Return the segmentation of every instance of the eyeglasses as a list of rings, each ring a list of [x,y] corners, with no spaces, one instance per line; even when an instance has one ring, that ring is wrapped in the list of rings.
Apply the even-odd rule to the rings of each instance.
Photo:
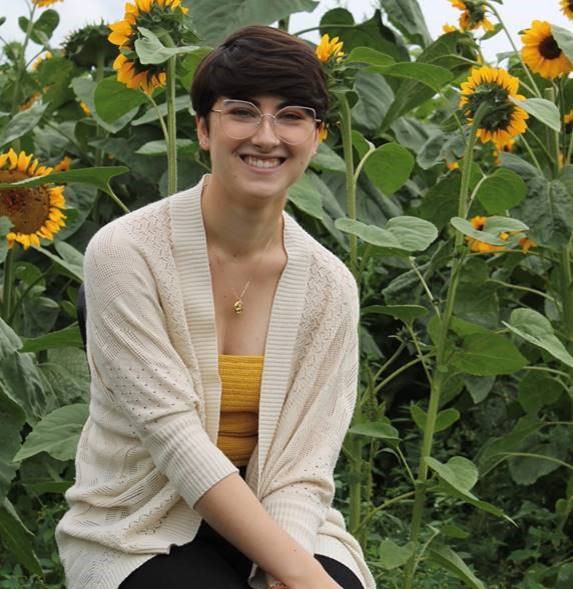
[[[286,143],[293,145],[303,143],[312,133],[316,126],[321,120],[316,118],[316,112],[313,108],[300,106],[287,106],[279,110],[275,115],[268,113],[263,113],[252,103],[247,101],[231,99],[224,99],[221,109],[210,109],[219,114],[223,132],[230,138],[241,140],[247,139],[253,136],[261,125],[264,117],[270,117],[276,136]]]

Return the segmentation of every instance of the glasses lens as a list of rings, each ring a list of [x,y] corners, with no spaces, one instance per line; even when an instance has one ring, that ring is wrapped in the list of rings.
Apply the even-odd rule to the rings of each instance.
[[[260,121],[260,112],[251,104],[246,102],[240,101],[225,100],[221,109],[221,118],[223,130],[229,137],[237,139],[246,139],[255,133]]]
[[[294,144],[301,143],[309,137],[315,126],[315,115],[314,110],[307,107],[290,106],[282,109],[276,114],[275,123],[277,134],[281,139],[287,143]]]
[[[226,135],[232,138],[241,140],[246,139],[255,134],[261,123],[262,116],[260,112],[255,106],[248,102],[237,100],[225,100],[220,111],[222,128]],[[290,144],[296,144],[304,142],[311,134],[315,126],[315,111],[309,107],[289,106],[282,109],[272,118],[276,135],[283,141]]]

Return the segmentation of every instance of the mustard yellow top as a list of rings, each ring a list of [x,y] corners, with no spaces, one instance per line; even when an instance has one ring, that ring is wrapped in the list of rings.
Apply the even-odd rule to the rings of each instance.
[[[250,355],[225,355],[219,354],[219,370],[222,386],[221,413],[219,433],[217,443],[218,448],[238,467],[247,465],[258,439],[258,420],[261,378],[264,356]]]

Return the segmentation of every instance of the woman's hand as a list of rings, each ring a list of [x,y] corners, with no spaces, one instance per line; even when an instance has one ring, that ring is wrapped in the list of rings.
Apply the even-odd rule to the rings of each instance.
[[[295,580],[291,580],[288,584],[280,582],[268,573],[266,573],[267,585],[266,589],[344,589],[330,577],[319,562],[315,560],[314,562],[315,566],[302,577]]]

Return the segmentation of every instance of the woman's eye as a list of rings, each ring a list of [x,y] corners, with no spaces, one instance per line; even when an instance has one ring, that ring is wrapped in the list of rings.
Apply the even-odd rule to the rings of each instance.
[[[246,109],[234,109],[236,110],[232,110],[230,114],[242,118],[247,118],[256,117],[256,112],[255,114],[252,110]]]

